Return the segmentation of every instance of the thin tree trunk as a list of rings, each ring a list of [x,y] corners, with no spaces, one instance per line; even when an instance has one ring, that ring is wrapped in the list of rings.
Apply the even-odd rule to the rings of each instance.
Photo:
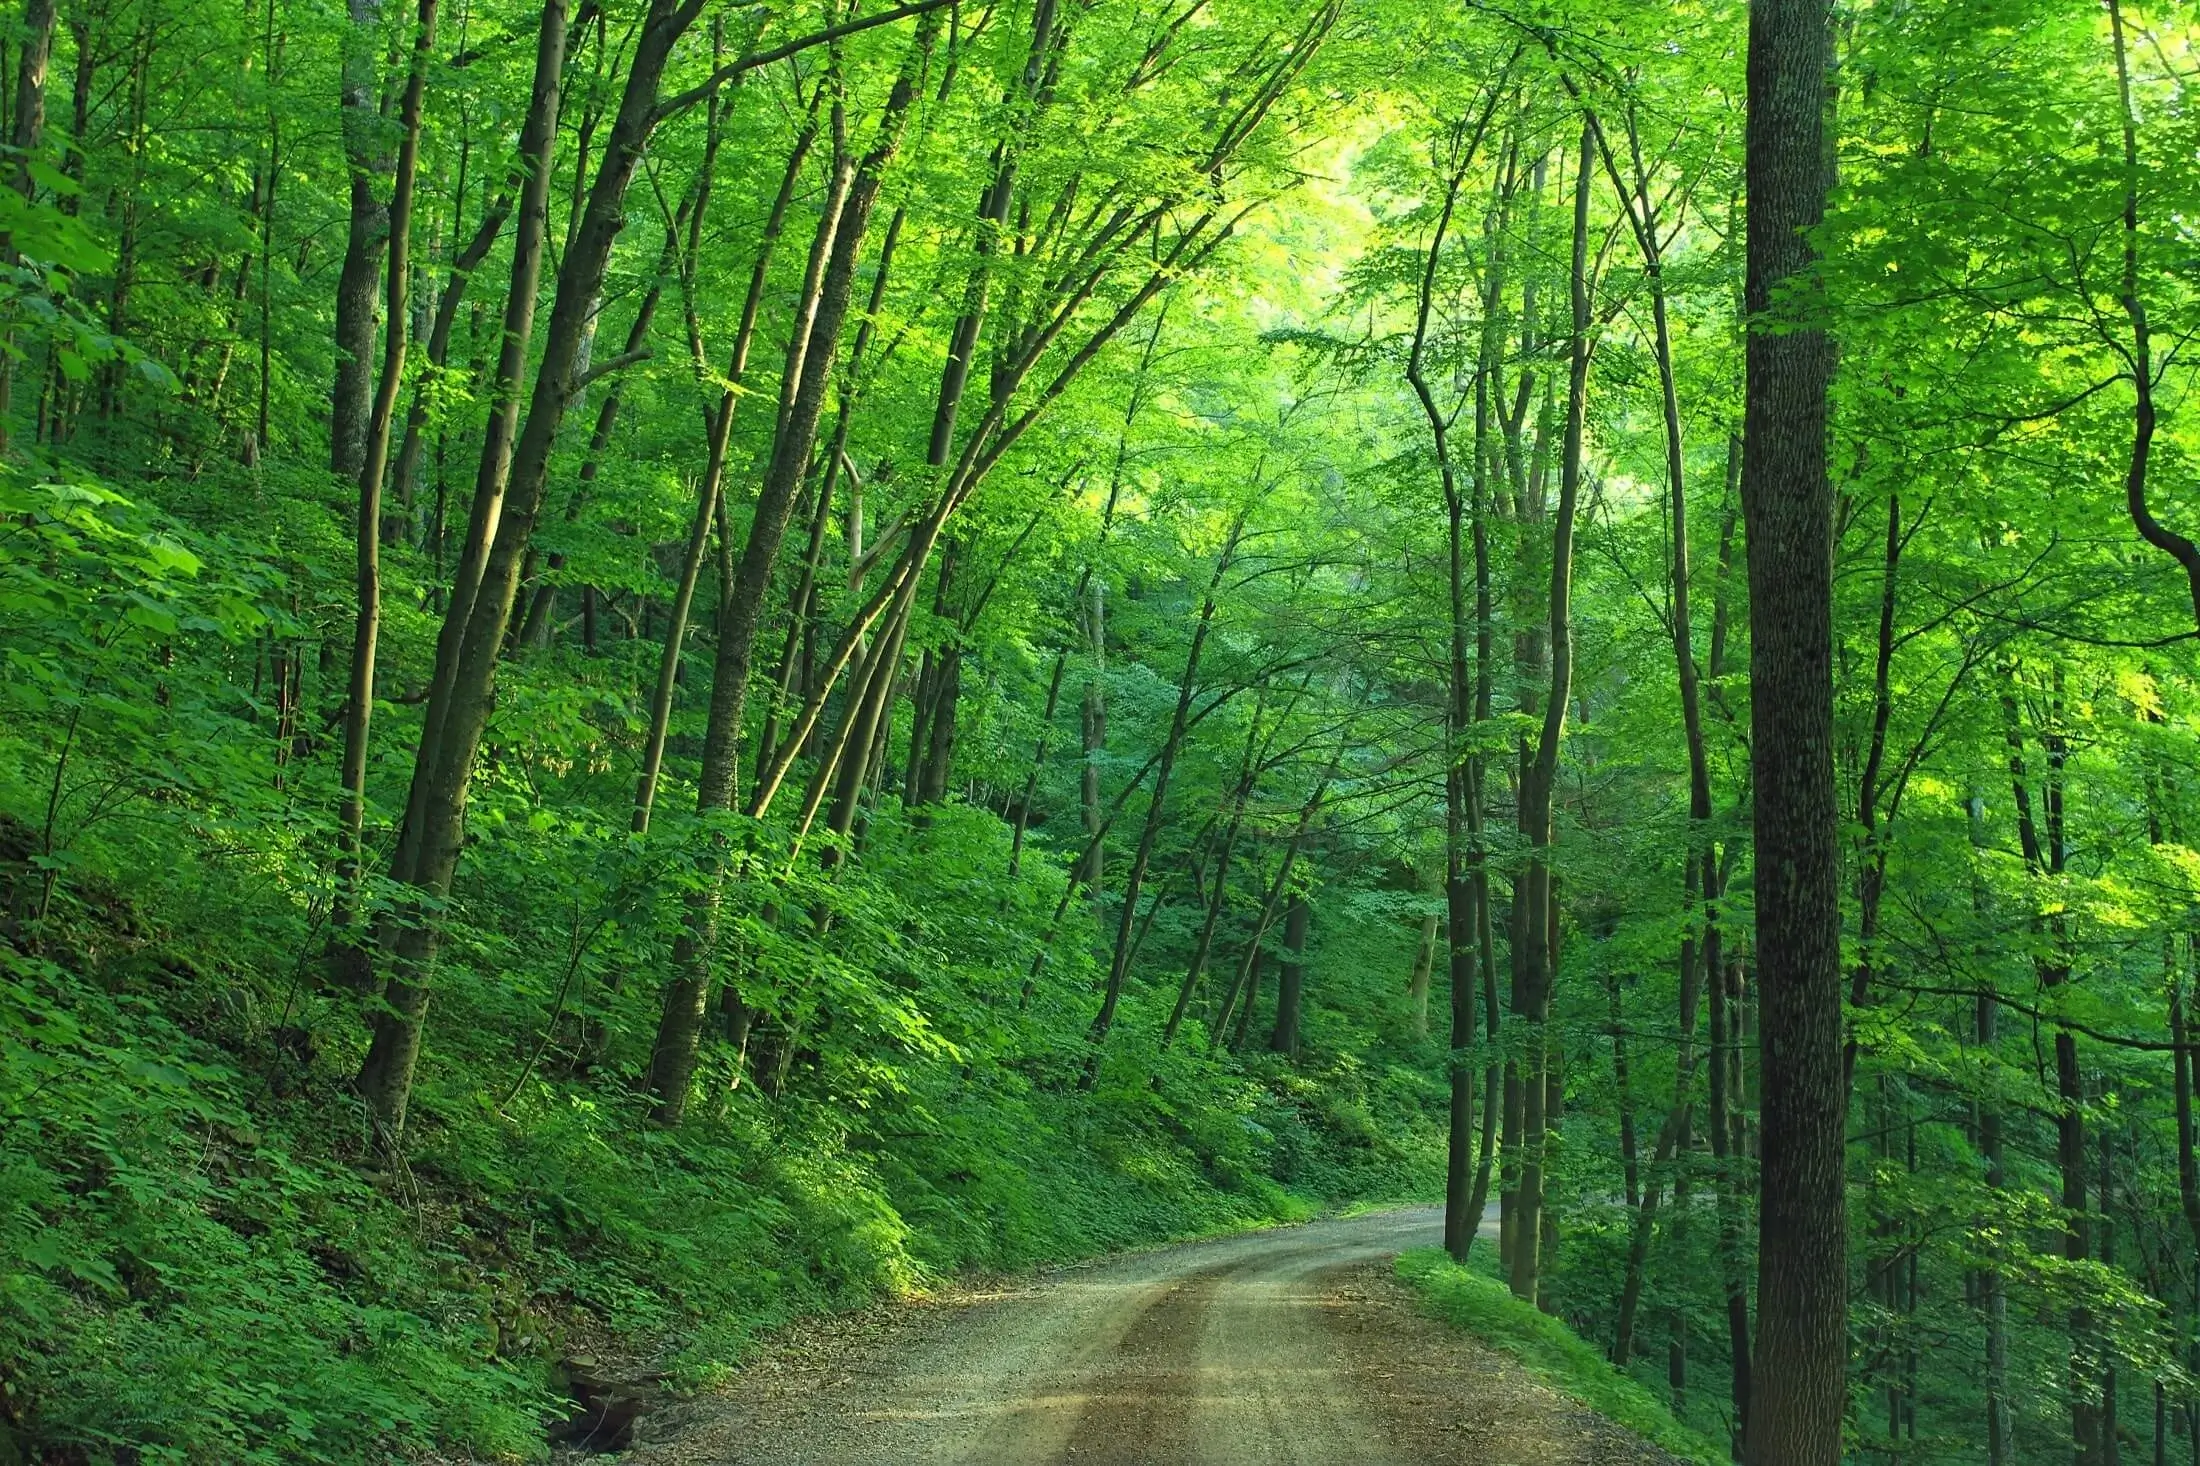
[[[1990,1261],[1980,1274],[1981,1307],[1985,1317],[1985,1398],[1987,1466],[2009,1466],[2013,1459],[2013,1426],[2008,1390],[2010,1365],[2007,1290],[2000,1268]],[[1999,1101],[1990,1099],[1980,1106],[1978,1131],[1980,1151],[1987,1164],[1986,1182],[1990,1195],[1997,1196],[2008,1186]],[[1975,1003],[1974,1040],[1982,1053],[1990,1056],[1998,1040],[1998,1003],[1989,991],[1981,991]],[[1974,843],[1983,839],[1982,802],[1972,800]],[[2196,1252],[2200,1252],[2200,1196],[2193,1197]],[[2189,1124],[2189,1108],[2181,1117]]]
[[[1266,955],[1261,937],[1256,937],[1246,954],[1243,975],[1243,994],[1242,1005],[1237,1012],[1234,1032],[1226,1040],[1231,1052],[1241,1051],[1257,1007],[1261,988],[1263,968]],[[1222,1043],[1222,1029],[1227,1025],[1218,1020],[1215,1037],[1216,1046]]]
[[[815,445],[863,243],[884,170],[899,148],[920,72],[937,34],[936,12],[924,14],[892,89],[871,151],[849,172],[845,150],[836,145],[833,188],[812,254],[813,293],[805,293],[806,321],[798,320],[783,380],[780,417],[739,565],[720,609],[711,701],[698,786],[698,809],[705,814],[732,807],[749,667],[784,532]],[[683,1119],[708,996],[710,952],[716,935],[717,878],[713,871],[690,901],[652,1054],[647,1086],[656,1097],[651,1118],[663,1126]],[[836,113],[836,139],[843,130]]]
[[[1172,1044],[1193,1001],[1212,949],[1214,936],[1228,901],[1228,877],[1245,810],[1258,779],[1254,741],[1259,729],[1264,698],[1249,724],[1246,748],[1232,793],[1229,818],[1218,846],[1212,889],[1206,903],[1205,914],[1184,979],[1162,1034],[1160,1045],[1164,1050]]]
[[[1522,1156],[1510,1270],[1514,1295],[1532,1302],[1538,1299],[1542,1246],[1546,1130],[1550,1120],[1547,1093],[1551,1071],[1547,1027],[1555,961],[1551,938],[1558,919],[1549,860],[1558,755],[1571,694],[1572,652],[1571,616],[1572,536],[1580,490],[1591,326],[1588,233],[1594,159],[1592,126],[1585,119],[1576,165],[1571,282],[1572,334],[1560,491],[1552,528],[1547,633],[1551,676],[1533,762],[1523,770],[1519,823],[1529,849],[1516,911],[1515,1006],[1529,1027],[1522,1065]]]
[[[1170,776],[1187,729],[1191,705],[1197,692],[1199,663],[1217,611],[1219,591],[1233,561],[1250,510],[1241,509],[1232,524],[1218,558],[1193,631],[1168,733],[1162,745],[1146,816],[1125,885],[1114,948],[1100,1008],[1087,1035],[1096,1047],[1106,1042],[1127,977],[1129,944],[1135,909],[1160,829],[1165,821],[1165,802]],[[1088,1065],[1082,1087],[1089,1088],[1096,1069],[1097,1057]]]
[[[20,196],[29,199],[35,191],[29,167],[43,140],[46,82],[57,9],[56,0],[25,0],[9,137],[16,154],[16,170],[13,185]],[[82,138],[71,139],[81,145]]]
[[[634,833],[646,832],[658,784],[678,677],[681,649],[712,526],[718,515],[730,446],[730,434],[755,335],[771,259],[784,225],[786,212],[815,132],[806,126],[792,150],[760,238],[726,372],[726,386],[711,418],[705,469],[678,580],[653,696],[631,824]],[[699,233],[701,200],[696,210]]]
[[[818,572],[834,489],[843,472],[847,478],[846,529],[850,590],[858,591],[867,566],[863,546],[863,482],[846,455],[851,420],[861,396],[867,355],[881,310],[907,212],[899,207],[889,221],[863,316],[848,354],[848,366],[840,391],[834,430],[826,452],[803,572],[789,607],[789,625],[773,699],[759,734],[756,783],[762,788],[775,753],[779,722],[788,710],[788,698],[798,682],[806,699],[814,674]],[[803,746],[799,751],[806,754],[815,750]]]
[[[1307,802],[1303,805],[1259,913],[1236,979],[1227,991],[1210,1032],[1210,1050],[1218,1049],[1234,1010],[1243,1026],[1257,993],[1259,959],[1266,933],[1271,929],[1278,907],[1289,884],[1306,835],[1322,805],[1342,757],[1341,748],[1328,765]]]
[[[27,202],[34,198],[36,188],[29,168],[41,145],[43,135],[46,83],[57,8],[56,0],[25,0],[22,25],[23,38],[19,55],[9,139],[17,157],[12,187]],[[13,334],[11,329],[0,335],[0,452],[5,452],[9,442],[14,359]],[[11,264],[20,257],[11,238],[0,242],[0,260]]]
[[[2135,395],[2133,432],[2125,476],[2127,512],[2142,540],[2173,558],[2185,573],[2195,620],[2200,623],[2200,543],[2162,524],[2148,502],[2151,450],[2157,419],[2154,391],[2156,372],[2151,351],[2151,327],[2138,284],[2140,162],[2137,147],[2137,114],[2132,93],[2125,24],[2120,0],[2107,0],[2117,70],[2122,153],[2122,241],[2120,303],[2130,326],[2131,348],[2125,359]]]
[[[1008,877],[1012,882],[1018,877],[1032,808],[1036,798],[1038,781],[1045,764],[1048,746],[1067,662],[1067,648],[1057,653],[1042,712],[1034,754],[1013,819]]]
[[[564,257],[526,419],[508,455],[509,469],[499,474],[500,435],[491,435],[479,487],[504,493],[477,493],[475,510],[487,548],[472,576],[463,568],[445,624],[455,621],[447,672],[431,692],[431,705],[397,864],[399,878],[420,889],[426,903],[442,899],[449,891],[463,838],[467,788],[489,714],[495,674],[563,416],[576,391],[576,363],[624,216],[625,197],[658,116],[658,85],[673,46],[701,11],[701,0],[654,0],[633,46],[626,82],[582,220]],[[395,964],[359,1084],[379,1125],[393,1142],[402,1132],[438,928],[423,906],[398,923],[392,947]],[[552,137],[535,129],[539,120],[555,125],[557,68],[566,29],[563,0],[547,0],[536,82],[553,100],[531,109],[523,154],[547,165],[529,181],[531,206],[546,187]],[[540,225],[514,279],[539,267]]]
[[[1405,372],[1429,426],[1448,526],[1448,643],[1446,721],[1446,896],[1451,1014],[1445,1244],[1452,1257],[1464,1261],[1478,1226],[1481,1202],[1469,1202],[1473,1124],[1472,1073],[1459,1056],[1472,1043],[1476,963],[1474,888],[1469,868],[1479,868],[1479,753],[1462,759],[1458,752],[1477,722],[1467,651],[1465,528],[1469,515],[1449,443],[1454,413],[1440,406],[1425,370],[1436,282],[1444,245],[1462,187],[1508,86],[1501,76],[1447,174],[1444,201],[1420,272],[1414,337]],[[1497,241],[1502,226],[1495,222],[1488,228],[1493,254],[1483,301],[1485,326],[1477,374],[1473,519],[1479,575],[1487,576],[1481,540],[1488,384],[1496,353],[1492,304],[1502,286]],[[1486,651],[1487,619],[1478,627],[1478,652]]]
[[[838,677],[853,660],[856,645],[892,601],[889,628],[905,622],[908,599],[943,528],[1025,433],[1044,417],[1105,347],[1173,282],[1203,265],[1233,232],[1218,208],[1207,208],[1166,239],[1157,231],[1161,213],[1149,208],[1130,229],[1108,224],[1082,257],[1075,279],[1050,283],[1066,292],[1060,303],[1005,350],[993,375],[991,399],[980,425],[966,437],[930,506],[907,536],[904,549],[885,585],[856,615],[797,718],[793,730],[770,761],[748,808],[760,816],[776,797],[797,754],[814,729]],[[1078,312],[1131,246],[1149,242],[1158,258],[1139,257],[1144,276],[1099,325],[1086,334],[1036,393],[1019,400],[1019,387],[1075,321]],[[1219,167],[1265,115],[1285,84],[1308,60],[1338,13],[1335,5],[1321,6],[1254,96],[1224,130],[1211,157]]]
[[[454,257],[449,278],[444,284],[426,340],[424,356],[431,375],[446,366],[453,326],[473,275],[493,247],[512,211],[513,194],[509,186],[488,203],[474,233]],[[416,387],[392,473],[395,497],[409,512],[415,500],[429,412],[427,384]]]
[[[390,171],[391,162],[379,137],[382,121],[376,96],[375,59],[381,42],[382,0],[348,0],[349,24],[344,40],[340,87],[342,144],[349,178],[349,222],[335,305],[336,369],[331,401],[331,468],[337,475],[356,481],[365,462],[374,382],[372,367],[376,281],[389,243],[391,212],[377,194],[383,176]]]
[[[1281,960],[1276,1012],[1269,1042],[1269,1051],[1291,1057],[1297,1056],[1305,961],[1305,947],[1310,917],[1310,908],[1303,891],[1294,894],[1287,912],[1284,933],[1284,954]]]
[[[1429,1002],[1434,953],[1436,949],[1440,919],[1435,912],[1424,914],[1421,933],[1417,943],[1408,986],[1408,999],[1416,1034],[1425,1036],[1428,1032]]]
[[[363,869],[365,795],[381,605],[380,567],[382,484],[387,466],[392,426],[407,353],[411,226],[427,70],[434,46],[438,0],[419,0],[415,43],[400,112],[401,139],[388,214],[385,341],[380,380],[376,385],[357,483],[355,623],[345,715],[340,784],[338,891],[332,920],[341,949],[354,954],[352,926],[358,908]],[[351,962],[354,985],[363,985],[364,966]]]
[[[2046,764],[2037,810],[2033,800],[2015,694],[2007,691],[2001,698],[2020,846],[2028,872],[2035,881],[2057,882],[2068,868],[2063,773],[2068,751],[2060,724],[2063,701],[2063,672],[2059,664],[2053,669],[2047,726],[2041,732]],[[2073,1030],[2057,1025],[2054,1035],[2057,1149],[2063,1216],[2063,1256],[2073,1264],[2091,1258],[2091,1228],[2088,1217],[2084,1079]],[[2088,1346],[2096,1329],[2092,1311],[2082,1303],[2073,1304],[2068,1315],[2072,1360],[2067,1381],[2073,1445],[2079,1466],[2101,1466],[2107,1452],[2097,1380],[2077,1364],[2079,1352]],[[2067,924],[2059,909],[2051,916],[2034,915],[2031,924],[2038,945],[2033,963],[2043,992],[2057,993],[2071,978]]]
[[[706,733],[699,805],[706,810],[730,807],[750,661],[787,521],[814,449],[868,223],[886,165],[898,150],[922,60],[928,56],[937,27],[928,13],[907,56],[883,114],[874,146],[840,186],[846,193],[833,221],[822,220],[813,260],[814,294],[806,295],[806,326],[799,323],[783,379],[780,421],[734,582],[734,597],[721,609],[709,728]]]

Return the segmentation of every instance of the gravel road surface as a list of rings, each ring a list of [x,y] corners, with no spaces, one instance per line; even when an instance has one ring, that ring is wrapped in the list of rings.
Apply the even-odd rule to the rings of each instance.
[[[964,1290],[922,1303],[818,1322],[795,1331],[721,1392],[648,1419],[633,1466],[1387,1466],[1610,1466],[1671,1460],[1528,1377],[1508,1359],[1424,1317],[1387,1268],[1392,1254],[1439,1241],[1438,1210],[1418,1207],[1137,1253],[992,1290]]]

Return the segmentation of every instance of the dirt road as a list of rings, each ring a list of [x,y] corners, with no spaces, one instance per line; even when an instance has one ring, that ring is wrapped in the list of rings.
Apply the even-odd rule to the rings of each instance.
[[[1420,1315],[1386,1265],[1396,1251],[1437,1242],[1439,1214],[1431,1207],[1331,1221],[1140,1253],[999,1292],[958,1294],[939,1303],[815,1325],[742,1374],[729,1391],[650,1422],[636,1466],[1256,1466],[1598,1466],[1670,1460],[1527,1377],[1510,1361]]]

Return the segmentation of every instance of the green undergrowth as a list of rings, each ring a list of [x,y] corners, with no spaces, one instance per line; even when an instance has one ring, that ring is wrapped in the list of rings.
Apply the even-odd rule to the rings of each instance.
[[[674,1390],[704,1387],[789,1318],[928,1288],[967,1270],[1006,1271],[1310,1215],[1345,1198],[1421,1188],[1442,1154],[1415,1087],[1310,1051],[1300,1063],[1155,1046],[1143,1008],[1132,1011],[1090,1090],[1081,1089],[1086,970],[1071,963],[1026,1014],[1012,1004],[1022,972],[972,944],[956,973],[876,968],[917,991],[931,1027],[896,1045],[832,1013],[776,1100],[732,1083],[731,1050],[712,1050],[687,1124],[654,1128],[636,1088],[658,999],[644,959],[614,988],[599,973],[579,1035],[545,1012],[553,995],[521,950],[458,939],[442,973],[401,1165],[382,1158],[349,1083],[363,1043],[356,1000],[300,976],[311,927],[251,910],[231,880],[182,864],[124,875],[84,870],[59,890],[37,943],[0,940],[0,1464],[382,1462],[440,1454],[515,1461],[542,1457],[568,1360],[614,1376],[662,1375]]]
[[[1427,1248],[1402,1253],[1395,1264],[1398,1275],[1418,1292],[1434,1316],[1514,1357],[1532,1374],[1574,1400],[1683,1459],[1711,1466],[1727,1460],[1727,1452],[1676,1419],[1648,1388],[1611,1367],[1602,1352],[1573,1333],[1565,1324],[1515,1297],[1502,1282],[1454,1262],[1441,1249]]]

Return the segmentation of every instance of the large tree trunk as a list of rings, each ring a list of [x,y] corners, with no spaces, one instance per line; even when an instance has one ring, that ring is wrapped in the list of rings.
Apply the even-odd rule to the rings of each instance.
[[[1828,182],[1827,76],[1830,48],[1828,0],[1760,0],[1751,9],[1748,58],[1746,306],[1752,327],[1747,340],[1742,493],[1751,595],[1754,813],[1762,1110],[1757,1345],[1744,1451],[1754,1466],[1838,1466],[1846,1401],[1847,1301],[1839,822],[1834,780],[1831,593],[1832,492],[1827,469],[1828,399],[1834,359],[1825,331],[1770,322],[1776,294],[1815,262],[1810,233],[1822,219]]]

